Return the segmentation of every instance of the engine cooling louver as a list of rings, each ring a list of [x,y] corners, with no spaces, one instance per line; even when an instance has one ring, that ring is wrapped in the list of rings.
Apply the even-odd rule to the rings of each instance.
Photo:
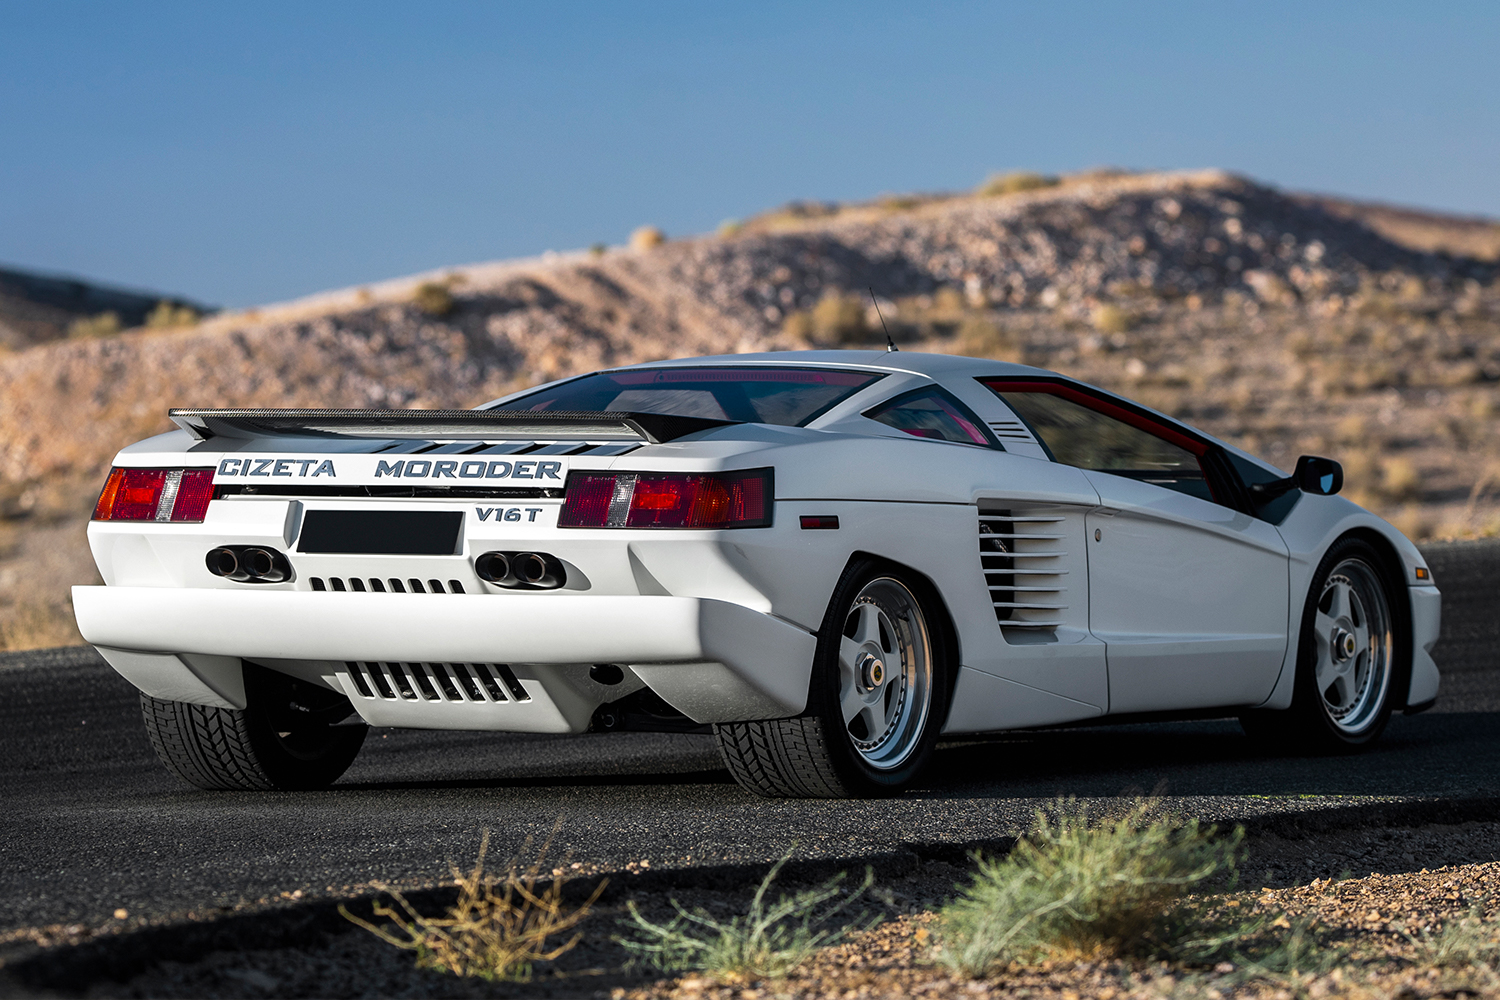
[[[401,579],[362,578],[310,577],[309,582],[310,590],[322,592],[328,591],[343,592],[465,594],[465,588],[459,580],[449,580],[445,583],[437,579],[422,580],[417,578]]]
[[[1066,610],[1063,559],[1069,554],[1062,549],[1065,537],[1060,530],[1066,519],[1059,515],[1013,509],[980,510],[978,528],[981,563],[997,619],[1003,628],[1053,629],[1063,624],[1061,613]]]
[[[482,703],[529,702],[531,698],[522,684],[506,664],[370,662],[345,662],[353,686],[363,698],[417,702]]]

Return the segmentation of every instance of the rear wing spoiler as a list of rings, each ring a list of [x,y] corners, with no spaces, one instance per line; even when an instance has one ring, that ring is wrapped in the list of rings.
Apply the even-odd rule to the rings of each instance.
[[[231,409],[171,408],[167,414],[180,427],[200,441],[216,438],[248,440],[280,436],[369,439],[463,440],[513,440],[565,439],[662,443],[699,431],[732,424],[736,421],[639,412],[589,411],[538,412],[505,410]]]

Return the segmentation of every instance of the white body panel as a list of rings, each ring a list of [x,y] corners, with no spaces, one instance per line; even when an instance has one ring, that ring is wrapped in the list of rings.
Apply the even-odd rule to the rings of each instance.
[[[1090,628],[1107,646],[1110,713],[1126,713],[1256,704],[1266,699],[1276,681],[1287,647],[1288,598],[1286,545],[1272,525],[1213,503],[1146,483],[1092,471],[1086,475],[1099,494],[1102,506],[1088,515],[1088,569],[1090,585]]]
[[[1050,725],[1121,713],[1289,704],[1300,614],[1311,574],[1328,546],[1349,530],[1365,531],[1391,549],[1410,578],[1413,648],[1409,701],[1418,705],[1436,694],[1437,591],[1413,577],[1421,556],[1386,523],[1339,498],[1304,497],[1279,526],[1177,492],[1054,463],[1027,427],[975,378],[1048,374],[1016,365],[923,355],[813,352],[718,359],[716,365],[818,365],[865,369],[886,376],[802,427],[744,424],[708,430],[660,444],[538,442],[523,457],[509,445],[465,442],[422,444],[316,438],[199,441],[177,431],[123,449],[116,466],[216,469],[216,483],[264,491],[214,500],[201,523],[93,521],[89,541],[106,586],[74,591],[80,629],[132,683],[159,698],[242,708],[235,664],[243,658],[341,690],[373,725],[581,732],[598,706],[646,686],[698,723],[797,715],[805,706],[817,633],[844,568],[860,554],[881,557],[931,581],[957,642],[955,691],[945,731],[977,732]],[[774,468],[775,513],[770,527],[712,531],[559,528],[560,489],[570,471],[705,472]],[[461,511],[462,531],[453,555],[302,554],[296,546],[309,512],[356,509]],[[861,414],[900,392],[935,385],[948,389],[997,435],[1005,450],[914,438]],[[544,551],[566,567],[566,587],[542,594],[509,591],[479,579],[473,560],[491,550]],[[283,583],[246,585],[210,574],[204,554],[219,545],[263,545],[287,554],[294,576]],[[981,523],[1003,519],[1011,518],[1010,541],[1038,572],[1001,585],[980,560]],[[384,497],[274,494],[281,487],[387,487],[493,489],[493,495]],[[450,594],[313,592],[312,579],[438,581]],[[528,698],[483,689],[499,664],[514,672]],[[589,680],[593,663],[619,664],[626,680],[612,687]],[[451,684],[447,695],[405,697],[402,681]],[[802,515],[838,517],[839,530],[801,530]]]

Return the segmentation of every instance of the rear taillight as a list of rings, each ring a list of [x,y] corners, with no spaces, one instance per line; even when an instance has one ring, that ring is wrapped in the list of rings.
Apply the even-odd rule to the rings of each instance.
[[[565,501],[557,524],[566,528],[649,528],[708,529],[769,527],[774,496],[772,469],[712,474],[625,473],[573,473],[568,480]]]
[[[155,469],[113,468],[110,473],[92,516],[96,520],[114,520],[176,522],[203,522],[213,494],[213,469]]]

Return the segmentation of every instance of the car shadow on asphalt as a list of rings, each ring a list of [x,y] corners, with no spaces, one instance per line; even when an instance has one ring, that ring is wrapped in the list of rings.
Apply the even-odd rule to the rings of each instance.
[[[1298,796],[1437,796],[1500,793],[1500,712],[1471,712],[1395,717],[1381,740],[1363,752],[1328,756],[1281,755],[1246,738],[1234,721],[1123,725],[1014,733],[941,748],[917,794],[948,797],[1108,796],[1162,791],[1169,795]]]

